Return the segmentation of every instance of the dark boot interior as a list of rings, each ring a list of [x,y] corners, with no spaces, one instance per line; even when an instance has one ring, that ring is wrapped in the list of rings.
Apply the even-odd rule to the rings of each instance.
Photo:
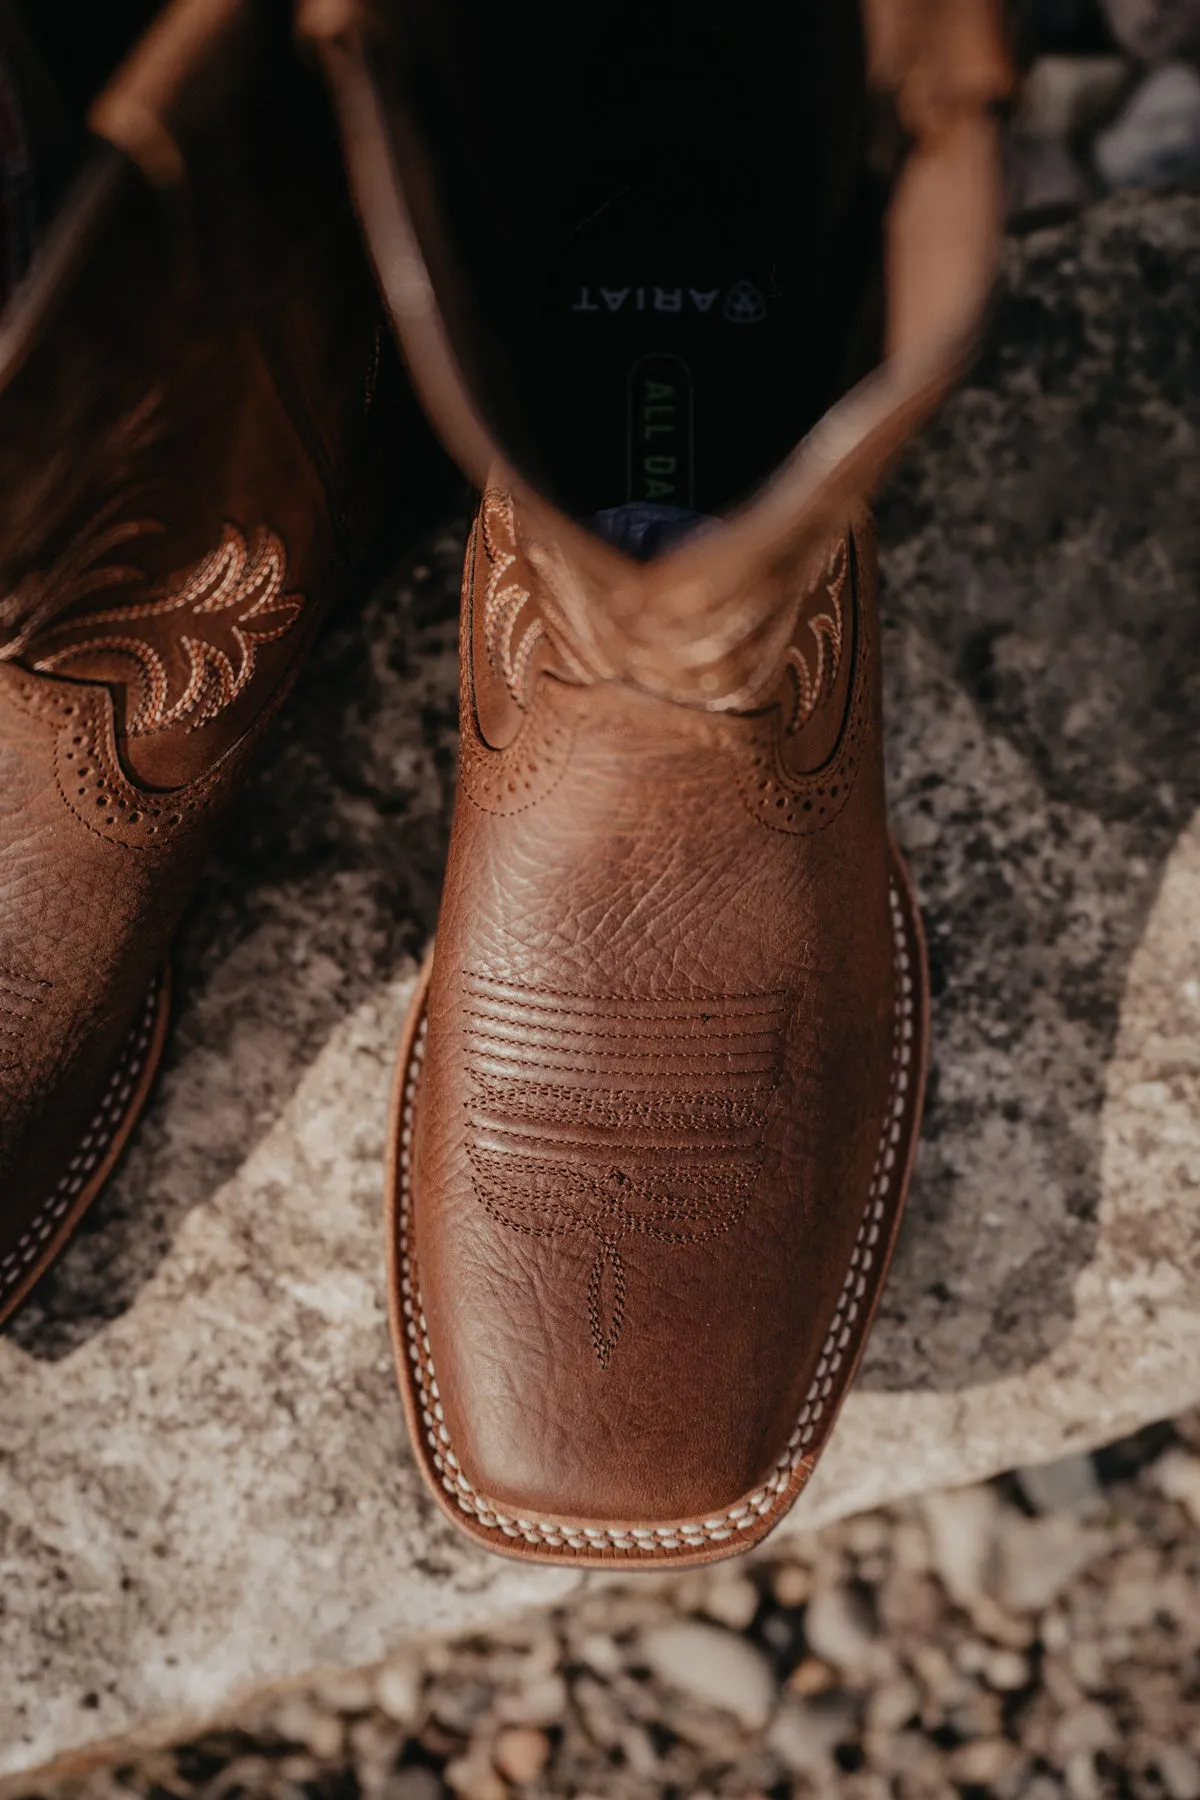
[[[103,5],[79,0],[0,0],[0,307],[24,274],[63,192],[86,154],[85,115],[91,102],[159,10],[159,0],[104,0]]]
[[[458,349],[500,440],[527,473],[579,518],[631,507],[665,509],[641,548],[646,554],[672,532],[672,515],[719,514],[752,493],[829,406],[878,358],[883,185],[867,166],[869,125],[862,25],[854,0],[592,0],[584,7],[529,0],[501,9],[466,0],[430,0],[403,12],[409,36],[403,94],[426,167],[416,178],[418,219]],[[449,255],[438,249],[437,213]]]
[[[35,42],[69,109],[79,118],[160,10],[161,0],[30,0],[25,0],[17,7],[26,29]]]

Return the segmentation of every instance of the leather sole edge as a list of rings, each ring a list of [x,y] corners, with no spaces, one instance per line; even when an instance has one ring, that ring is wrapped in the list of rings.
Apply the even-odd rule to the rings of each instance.
[[[51,1195],[43,1202],[13,1248],[0,1262],[0,1330],[4,1327],[66,1247],[83,1218],[110,1178],[145,1107],[161,1058],[170,1017],[171,982],[169,968],[164,966],[151,986],[137,1022],[128,1037],[83,1139]]]

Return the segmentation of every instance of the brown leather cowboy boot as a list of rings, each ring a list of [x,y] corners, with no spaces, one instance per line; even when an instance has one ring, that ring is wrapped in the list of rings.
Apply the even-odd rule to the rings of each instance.
[[[92,148],[82,148],[47,233],[0,321],[0,1289],[3,1321],[62,1245],[116,1161],[145,1099],[166,1028],[168,946],[215,826],[328,609],[379,539],[382,499],[397,514],[441,462],[397,373],[381,369],[377,300],[348,209],[326,102],[273,37],[268,10],[233,0],[174,0],[91,106]]]
[[[555,7],[404,6],[385,30],[347,0],[316,0],[301,17],[323,48],[362,218],[418,385],[448,444],[484,489],[463,589],[460,792],[438,933],[401,1049],[389,1198],[394,1327],[402,1388],[422,1469],[448,1514],[486,1546],[547,1561],[678,1564],[729,1555],[764,1535],[804,1486],[851,1381],[889,1262],[918,1137],[926,1043],[926,972],[917,909],[885,821],[874,548],[862,497],[962,364],[990,283],[998,234],[997,147],[987,108],[1006,81],[994,18],[982,0],[835,0],[748,17],[724,4]]]

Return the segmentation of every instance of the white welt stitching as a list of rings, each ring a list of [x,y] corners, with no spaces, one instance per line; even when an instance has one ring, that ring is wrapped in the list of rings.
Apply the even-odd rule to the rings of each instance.
[[[157,980],[148,994],[142,1016],[108,1082],[98,1108],[65,1172],[12,1249],[0,1261],[0,1301],[23,1279],[28,1266],[42,1253],[47,1243],[77,1199],[85,1183],[102,1160],[125,1117],[128,1101],[144,1066],[157,1015],[159,988]]]
[[[478,1493],[462,1472],[446,1426],[417,1278],[409,1249],[411,1153],[416,1092],[425,1046],[425,1025],[422,1021],[412,1049],[402,1108],[399,1158],[401,1289],[408,1357],[421,1394],[426,1441],[443,1487],[462,1511],[488,1530],[548,1548],[639,1553],[689,1552],[749,1530],[780,1505],[826,1410],[866,1293],[868,1275],[876,1259],[888,1196],[897,1173],[905,1109],[915,1051],[915,984],[899,891],[894,881],[889,890],[897,995],[889,1098],[867,1204],[834,1315],[798,1421],[769,1479],[726,1512],[704,1521],[624,1527],[573,1526],[521,1515],[504,1514]]]

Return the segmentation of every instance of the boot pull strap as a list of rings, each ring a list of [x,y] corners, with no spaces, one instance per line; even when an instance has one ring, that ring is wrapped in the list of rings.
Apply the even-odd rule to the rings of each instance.
[[[156,187],[177,185],[186,175],[185,143],[190,129],[212,106],[214,97],[240,66],[253,15],[250,0],[171,0],[89,109],[88,126],[96,141],[69,187],[29,269],[0,315],[0,390],[13,379],[64,299],[135,168]]]
[[[154,187],[178,186],[186,174],[186,137],[203,116],[211,116],[214,101],[242,64],[252,25],[250,0],[170,0],[88,111],[88,125],[93,134],[106,140],[133,162]]]
[[[884,362],[830,410],[751,500],[700,541],[685,542],[649,564],[638,564],[556,510],[496,443],[441,310],[414,220],[436,224],[424,156],[401,109],[391,112],[374,43],[391,35],[369,0],[297,0],[297,31],[313,41],[333,96],[357,209],[414,384],[451,454],[478,486],[494,485],[514,493],[527,536],[579,639],[591,645],[591,663],[711,709],[739,708],[763,697],[777,677],[778,647],[809,574],[913,432],[925,421],[970,353],[995,270],[1000,232],[999,152],[991,105],[1007,85],[995,0],[864,0],[872,80],[892,93],[911,144],[895,190],[887,227],[889,311]]]
[[[74,277],[114,206],[130,171],[127,161],[106,143],[94,147],[61,204],[28,269],[0,314],[0,391],[13,379],[68,292]]]
[[[1012,71],[999,12],[992,0],[862,0],[872,85],[894,93],[897,112],[905,128],[916,138],[933,137],[957,111],[985,109],[1006,96],[1011,86]]]
[[[506,461],[472,395],[471,386],[454,350],[414,224],[398,160],[388,109],[370,44],[370,22],[356,0],[302,0],[297,9],[297,32],[314,42],[336,110],[354,198],[379,282],[403,345],[412,381],[453,457],[480,489]]]

